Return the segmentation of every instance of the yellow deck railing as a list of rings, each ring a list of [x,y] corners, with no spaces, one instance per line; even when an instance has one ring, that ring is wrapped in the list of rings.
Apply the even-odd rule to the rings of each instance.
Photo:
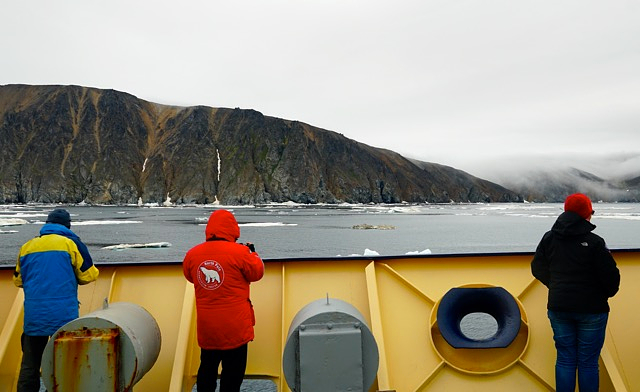
[[[311,302],[328,296],[350,303],[365,317],[377,343],[380,357],[378,372],[372,391],[553,391],[555,353],[550,326],[546,316],[546,288],[532,278],[529,265],[532,254],[511,254],[444,255],[310,259],[298,260],[289,259],[267,260],[265,278],[251,285],[251,295],[256,314],[256,337],[250,345],[246,377],[272,380],[280,391],[289,391],[282,369],[282,355],[291,322],[299,310]],[[81,315],[102,308],[105,298],[110,302],[132,302],[144,307],[156,320],[162,333],[162,345],[157,362],[135,387],[135,391],[191,391],[199,363],[199,351],[196,340],[194,289],[183,277],[180,263],[99,264],[100,276],[96,282],[80,287]],[[509,347],[486,349],[455,349],[442,342],[436,323],[436,310],[440,300],[451,287],[499,286],[507,290],[516,300],[521,311],[522,325],[519,336]],[[621,291],[610,301],[611,311],[606,341],[601,357],[601,391],[640,391],[640,372],[636,371],[640,342],[640,312],[637,306],[640,288],[640,250],[623,250],[613,252],[622,276]],[[0,392],[15,391],[21,356],[20,342],[23,293],[11,283],[12,268],[2,267],[0,271]]]

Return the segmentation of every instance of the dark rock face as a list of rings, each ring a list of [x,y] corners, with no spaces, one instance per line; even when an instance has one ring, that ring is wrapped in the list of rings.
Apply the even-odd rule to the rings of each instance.
[[[162,202],[169,198],[176,203],[210,203],[217,200],[225,204],[246,204],[276,202],[320,203],[479,202],[505,202],[522,201],[518,195],[500,186],[452,168],[431,163],[411,161],[393,152],[364,145],[337,133],[317,128],[304,123],[265,116],[253,110],[195,107],[177,107],[158,105],[121,92],[73,86],[41,86],[9,85],[0,87],[0,202],[136,203],[140,198],[145,202]]]

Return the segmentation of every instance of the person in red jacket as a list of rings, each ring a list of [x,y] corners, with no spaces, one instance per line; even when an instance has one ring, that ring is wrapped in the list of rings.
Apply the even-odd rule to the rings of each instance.
[[[190,249],[183,260],[183,273],[187,280],[194,284],[197,315],[197,332],[198,344],[201,349],[201,361],[196,380],[198,392],[214,392],[217,384],[218,367],[222,362],[222,370],[220,376],[220,392],[240,391],[246,368],[248,342],[254,339],[255,316],[250,299],[250,283],[260,280],[264,274],[264,264],[251,243],[244,244],[236,242],[240,235],[240,230],[234,215],[226,210],[216,210],[210,216],[205,231],[206,241]]]

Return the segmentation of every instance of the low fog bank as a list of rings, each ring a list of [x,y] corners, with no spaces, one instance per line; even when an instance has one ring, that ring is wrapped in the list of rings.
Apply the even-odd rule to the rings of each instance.
[[[614,155],[595,155],[568,154],[564,156],[538,154],[540,155],[502,157],[475,163],[470,174],[499,184],[524,196],[525,200],[541,202],[561,202],[567,194],[578,192],[586,193],[594,200],[613,202],[640,202],[640,153],[622,153]]]

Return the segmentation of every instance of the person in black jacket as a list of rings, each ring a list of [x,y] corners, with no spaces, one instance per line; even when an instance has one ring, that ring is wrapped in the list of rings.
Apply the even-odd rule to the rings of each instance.
[[[547,306],[548,314],[553,332],[557,355],[555,368],[556,390],[560,392],[575,390],[577,369],[579,390],[583,392],[598,391],[599,383],[598,359],[605,340],[605,333],[609,312],[608,298],[613,297],[619,289],[620,275],[616,263],[606,245],[604,239],[591,232],[597,227],[590,222],[594,212],[589,198],[583,194],[578,193],[567,196],[564,205],[564,212],[558,217],[551,230],[545,233],[537,248],[531,264],[532,275],[549,289]]]

